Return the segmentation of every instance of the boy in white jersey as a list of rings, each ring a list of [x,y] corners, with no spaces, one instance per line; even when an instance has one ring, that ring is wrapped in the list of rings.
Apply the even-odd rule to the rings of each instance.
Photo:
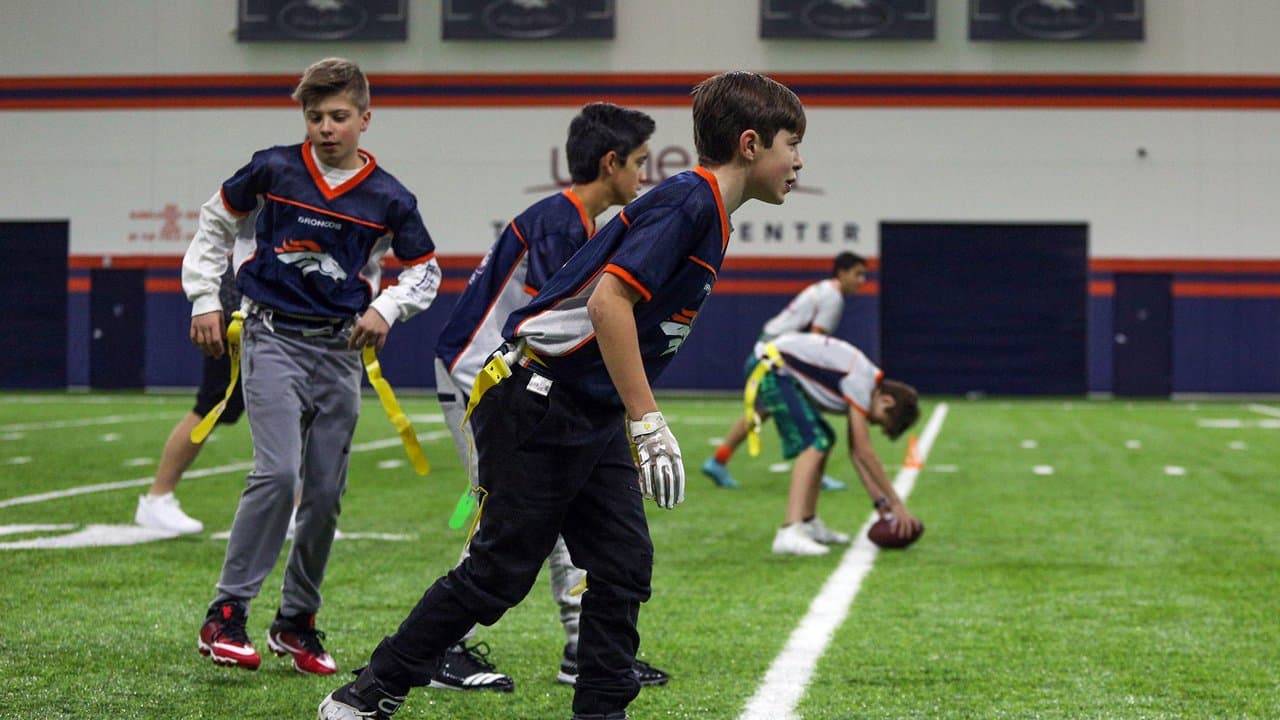
[[[437,394],[462,464],[467,468],[473,493],[479,484],[470,424],[462,422],[475,379],[495,349],[503,344],[502,328],[511,312],[525,307],[564,263],[596,234],[595,218],[612,206],[627,204],[636,198],[645,179],[644,168],[649,156],[648,141],[656,125],[646,113],[602,102],[586,104],[570,124],[564,151],[573,185],[533,204],[511,220],[470,278],[435,346]],[[585,573],[573,565],[562,537],[548,558],[550,585],[567,638],[557,679],[569,685],[575,682],[581,596],[573,591],[585,579]],[[432,686],[460,690],[514,690],[514,680],[498,672],[483,654],[482,643],[471,643],[470,633],[447,651],[441,667],[431,680]],[[663,685],[668,681],[667,673],[637,658],[635,670],[643,686]]]
[[[828,545],[848,543],[850,536],[828,529],[816,513],[820,483],[830,451],[835,446],[835,434],[820,413],[845,413],[848,418],[848,442],[851,461],[877,511],[893,520],[897,534],[907,536],[918,530],[919,522],[905,507],[888,478],[871,443],[869,425],[879,425],[892,441],[903,434],[919,417],[918,395],[912,386],[884,378],[884,374],[857,347],[836,338],[810,333],[790,332],[756,346],[755,356],[764,373],[759,379],[757,402],[774,418],[785,459],[795,459],[784,524],[777,532],[771,549],[775,554],[818,555],[828,553]]]
[[[190,337],[206,354],[216,357],[227,351],[219,293],[221,277],[234,246],[237,284],[243,295],[241,385],[254,443],[254,465],[239,501],[215,595],[198,636],[198,650],[217,664],[256,670],[261,661],[246,632],[248,608],[284,547],[297,488],[302,489],[295,534],[285,568],[280,607],[266,637],[273,652],[291,657],[294,668],[301,673],[333,674],[338,668],[321,643],[314,621],[346,482],[350,446],[359,411],[363,348],[382,348],[392,325],[429,307],[441,280],[434,247],[412,194],[358,145],[370,119],[368,82],[360,68],[346,59],[328,58],[308,67],[293,95],[304,111],[306,142],[260,150],[202,206],[198,230],[183,260],[183,286],[193,305]],[[403,265],[397,284],[380,293],[381,259],[390,250]]]
[[[834,258],[832,276],[812,284],[799,293],[784,309],[765,323],[757,342],[766,342],[788,332],[809,332],[828,335],[834,332],[842,319],[844,308],[844,298],[853,296],[865,282],[867,266],[865,259],[851,252],[842,252]],[[729,472],[726,464],[746,437],[748,429],[744,418],[739,418],[730,429],[713,456],[704,462],[701,469],[716,485],[725,488],[734,488],[739,485]],[[844,483],[824,475],[821,483],[825,489],[844,489]],[[744,372],[749,373],[757,361],[753,353],[747,359]],[[761,420],[767,419],[767,415],[762,415]]]

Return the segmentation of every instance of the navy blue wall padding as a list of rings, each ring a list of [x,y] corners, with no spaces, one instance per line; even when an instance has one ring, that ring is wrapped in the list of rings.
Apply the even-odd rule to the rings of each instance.
[[[4,290],[0,295],[0,348],[0,388],[63,388],[67,383],[68,343],[67,332],[68,302],[68,222],[0,222],[0,285]]]
[[[1112,355],[1113,337],[1113,298],[1109,296],[1091,296],[1089,303],[1088,328],[1088,387],[1090,392],[1109,392],[1111,388],[1113,369]]]
[[[1280,393],[1280,298],[1174,298],[1174,390],[1180,392]]]
[[[1168,397],[1172,390],[1172,275],[1159,273],[1117,273],[1114,277],[1113,381],[1112,392],[1119,396]]]
[[[103,389],[140,388],[145,386],[144,363],[146,340],[146,274],[144,270],[123,270],[101,269],[91,271],[90,316],[90,387]]]
[[[1088,289],[1087,224],[929,224],[881,223],[880,332],[883,367],[888,377],[903,380],[930,394],[1078,395],[1087,392],[1086,337]]]
[[[147,341],[144,358],[146,384],[150,386],[169,387],[199,386],[203,363],[203,354],[190,340],[191,305],[181,293],[148,293],[146,306],[147,328]]]

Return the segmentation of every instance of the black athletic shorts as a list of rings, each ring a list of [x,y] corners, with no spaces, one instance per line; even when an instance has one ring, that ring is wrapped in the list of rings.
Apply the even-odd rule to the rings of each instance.
[[[196,415],[204,416],[224,398],[230,377],[230,362],[228,353],[224,353],[220,358],[212,358],[206,355],[203,363],[201,384],[198,390],[193,411]],[[218,420],[218,424],[234,424],[244,412],[244,402],[239,380],[237,386],[228,401],[226,408]]]

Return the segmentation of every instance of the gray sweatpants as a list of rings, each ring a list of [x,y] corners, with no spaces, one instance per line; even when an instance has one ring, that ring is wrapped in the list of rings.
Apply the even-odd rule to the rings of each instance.
[[[463,418],[471,389],[462,389],[450,376],[443,362],[438,357],[435,361],[437,393],[446,424],[451,432],[460,460],[467,469],[470,483],[473,489],[478,485],[478,475],[472,430],[469,424],[463,425]],[[560,620],[566,634],[566,644],[576,651],[581,611],[581,595],[574,595],[570,592],[584,580],[587,573],[573,565],[563,537],[559,537],[548,558],[551,592],[560,612]],[[464,547],[459,562],[468,556],[470,547]],[[474,627],[463,638],[464,642],[475,635]]]
[[[313,614],[321,607],[320,587],[325,573],[346,484],[350,446],[360,410],[361,353],[347,349],[349,330],[330,336],[304,337],[279,326],[274,333],[256,316],[246,320],[242,338],[241,373],[243,393],[254,446],[254,465],[239,501],[214,602],[254,599],[276,562],[284,544],[297,488],[301,488],[294,538],[285,569],[280,610],[284,615]]]

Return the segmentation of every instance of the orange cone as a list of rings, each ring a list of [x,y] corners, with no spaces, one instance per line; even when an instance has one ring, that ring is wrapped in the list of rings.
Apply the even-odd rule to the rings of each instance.
[[[923,461],[919,454],[916,436],[912,435],[909,438],[907,450],[903,462],[903,467],[913,469],[922,469],[924,465]]]

